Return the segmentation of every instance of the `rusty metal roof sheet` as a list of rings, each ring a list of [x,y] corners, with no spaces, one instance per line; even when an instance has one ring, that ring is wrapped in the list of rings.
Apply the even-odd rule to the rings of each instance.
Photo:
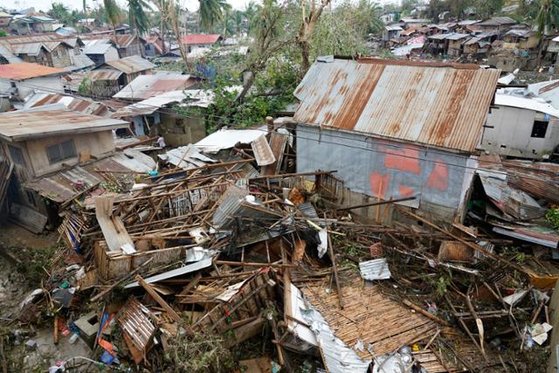
[[[71,200],[84,190],[95,186],[105,180],[103,173],[143,172],[147,172],[155,167],[155,163],[151,157],[133,149],[128,149],[124,152],[120,152],[110,157],[106,158],[83,165],[76,166],[69,169],[64,170],[30,181],[25,184],[26,187],[36,191],[44,197],[56,202],[61,203]],[[123,158],[128,159],[123,162]]]
[[[138,55],[134,55],[116,60],[106,62],[106,64],[113,68],[123,72],[126,74],[130,74],[144,71],[149,70],[154,68],[155,66],[154,64]]]
[[[143,100],[164,93],[174,91],[181,91],[195,86],[200,80],[189,75],[183,75],[176,73],[165,73],[161,74],[157,74],[149,75],[141,75],[136,78],[113,97],[116,98],[134,100]]]
[[[107,106],[101,103],[76,97],[52,93],[53,94],[45,93],[34,93],[31,98],[26,98],[26,102],[24,108],[34,108],[46,105],[49,105],[61,103],[70,110],[98,116],[110,116],[110,112]]]
[[[64,69],[50,67],[41,65],[34,63],[20,62],[22,63],[17,63],[0,65],[0,79],[21,80],[29,79],[39,77],[60,74],[64,73]]]
[[[128,127],[128,122],[120,120],[90,115],[68,110],[34,110],[30,111],[20,111],[8,112],[0,114],[0,137],[8,141],[17,141],[58,135],[68,133],[72,134],[87,133]]]
[[[414,62],[370,59],[357,61],[337,60],[330,62],[315,62],[293,94],[301,101],[294,117],[295,122],[364,133],[371,135],[421,143],[426,145],[469,152],[474,151],[478,145],[486,118],[495,90],[500,71],[495,69],[481,69],[471,65],[445,64],[433,64]]]
[[[98,70],[94,70],[88,73],[87,76],[90,80],[94,81],[101,80],[106,80],[113,81],[118,79],[123,73],[122,71],[113,70],[107,69],[100,69]]]

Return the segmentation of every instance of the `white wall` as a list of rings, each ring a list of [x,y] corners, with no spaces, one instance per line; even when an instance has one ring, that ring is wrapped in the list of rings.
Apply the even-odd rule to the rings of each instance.
[[[559,119],[551,117],[546,134],[544,138],[537,138],[531,137],[534,121],[537,115],[542,118],[542,113],[537,114],[534,110],[502,106],[498,106],[498,108],[492,108],[487,120],[487,126],[484,131],[482,139],[481,148],[488,151],[493,154],[535,159],[545,158],[544,156],[551,153],[556,146],[559,145]]]

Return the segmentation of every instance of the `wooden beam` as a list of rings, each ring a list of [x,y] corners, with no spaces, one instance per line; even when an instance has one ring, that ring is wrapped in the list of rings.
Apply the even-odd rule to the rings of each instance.
[[[135,279],[146,291],[164,310],[168,313],[171,318],[177,322],[181,322],[181,318],[175,310],[171,307],[169,305],[153,288],[150,284],[145,281],[140,275],[135,275]]]

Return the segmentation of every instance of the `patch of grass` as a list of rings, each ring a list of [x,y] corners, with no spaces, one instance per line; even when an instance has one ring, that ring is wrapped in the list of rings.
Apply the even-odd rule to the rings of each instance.
[[[14,251],[14,255],[19,261],[16,265],[16,270],[25,277],[26,281],[33,286],[38,285],[48,272],[44,270],[50,268],[51,262],[58,247],[55,246],[40,249],[32,248],[19,248]]]

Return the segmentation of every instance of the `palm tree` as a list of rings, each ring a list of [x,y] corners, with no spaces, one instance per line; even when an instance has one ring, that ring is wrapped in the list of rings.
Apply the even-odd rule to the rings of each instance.
[[[224,0],[199,0],[200,9],[199,7],[200,24],[201,28],[208,31],[217,23],[223,20],[224,16],[224,9],[231,6]]]
[[[103,0],[104,6],[105,11],[107,18],[112,25],[113,27],[113,31],[115,31],[116,27],[120,22],[121,18],[121,11],[117,4],[115,0]]]
[[[539,10],[536,17],[535,21],[538,35],[540,37],[538,53],[537,60],[537,65],[539,65],[541,61],[541,57],[544,44],[544,37],[550,33],[555,27],[559,25],[559,0],[540,0],[539,5]]]
[[[150,6],[146,0],[128,0],[129,12],[129,17],[130,27],[135,30],[140,34],[143,34],[147,32],[149,28],[149,20],[143,8],[150,8]]]

